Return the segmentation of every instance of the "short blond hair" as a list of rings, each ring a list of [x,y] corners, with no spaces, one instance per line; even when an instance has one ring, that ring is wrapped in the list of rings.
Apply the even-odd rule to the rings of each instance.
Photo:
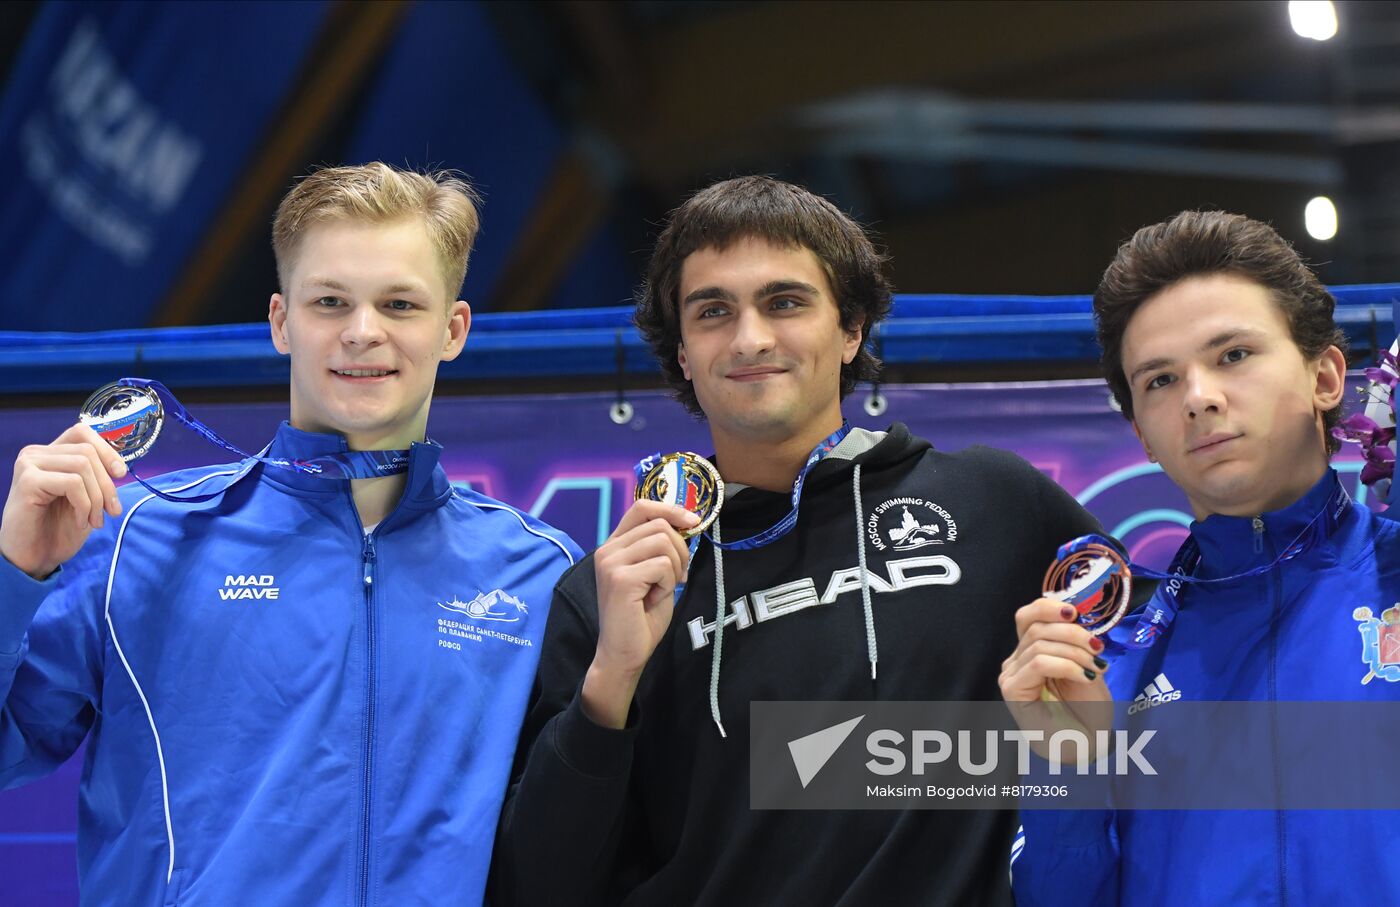
[[[322,168],[305,177],[281,200],[274,219],[272,241],[281,289],[287,291],[288,278],[299,246],[307,230],[319,222],[337,219],[374,223],[389,223],[420,216],[441,264],[451,299],[455,299],[465,278],[468,262],[479,228],[478,195],[463,176],[454,171],[440,170],[423,173],[398,169],[377,160],[364,165]]]

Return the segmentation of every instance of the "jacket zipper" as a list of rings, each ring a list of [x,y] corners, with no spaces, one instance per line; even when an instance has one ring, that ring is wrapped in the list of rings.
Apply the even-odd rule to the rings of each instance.
[[[1270,596],[1271,610],[1271,621],[1269,631],[1269,660],[1268,693],[1271,711],[1271,731],[1273,755],[1272,768],[1276,806],[1282,803],[1282,783],[1278,764],[1279,754],[1277,699],[1277,654],[1279,625],[1281,618],[1281,600],[1280,577],[1270,570],[1265,576],[1265,584]],[[1288,903],[1286,864],[1286,853],[1287,841],[1284,811],[1275,808],[1275,817],[1277,857],[1277,875],[1280,906],[1285,907]],[[1253,521],[1255,554],[1263,554],[1264,524],[1261,517],[1255,517]]]
[[[362,826],[360,880],[359,904],[368,905],[370,875],[371,827],[371,809],[376,699],[376,635],[373,587],[375,558],[374,533],[378,531],[377,526],[374,531],[365,535],[362,556],[362,571],[367,621],[367,673]]]

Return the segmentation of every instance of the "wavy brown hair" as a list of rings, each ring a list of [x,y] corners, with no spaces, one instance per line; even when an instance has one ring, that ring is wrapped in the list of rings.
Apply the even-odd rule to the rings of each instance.
[[[1345,352],[1349,344],[1334,320],[1335,299],[1286,240],[1269,225],[1241,215],[1218,211],[1184,211],[1169,220],[1140,229],[1121,246],[1102,278],[1092,302],[1101,352],[1101,370],[1125,418],[1133,419],[1132,392],[1123,369],[1122,342],[1126,328],[1139,307],[1153,296],[1187,278],[1215,274],[1231,274],[1251,281],[1265,288],[1286,317],[1292,339],[1307,361],[1315,361],[1331,345]],[[1330,433],[1341,417],[1342,405],[1324,412],[1324,427],[1329,453],[1335,453],[1341,445]]]
[[[681,339],[678,296],[682,265],[688,256],[703,249],[724,249],[740,239],[758,238],[780,247],[810,249],[821,263],[834,293],[843,329],[862,331],[862,344],[853,361],[841,367],[840,394],[844,399],[860,380],[874,380],[881,364],[868,348],[872,327],[888,315],[893,293],[883,270],[887,257],[876,250],[865,230],[830,202],[801,187],[766,176],[747,176],[722,181],[696,193],[671,213],[653,251],[643,283],[637,294],[634,321],[647,342],[676,398],[693,414],[703,415],[691,383],[685,379],[676,357]]]

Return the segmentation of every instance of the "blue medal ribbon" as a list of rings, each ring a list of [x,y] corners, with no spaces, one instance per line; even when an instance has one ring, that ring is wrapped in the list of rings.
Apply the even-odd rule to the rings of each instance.
[[[156,395],[169,415],[213,444],[244,459],[326,480],[343,480],[384,477],[401,473],[409,468],[410,450],[381,450],[337,452],[304,459],[292,460],[266,457],[248,453],[227,441],[189,412],[163,384],[154,380],[135,378],[122,378],[116,384],[147,390]],[[175,496],[155,488],[139,477],[133,469],[129,473],[143,486],[163,499],[179,503],[201,503],[222,494],[224,489],[191,496]]]
[[[851,426],[844,419],[841,427],[823,440],[811,451],[795,481],[791,495],[791,510],[774,525],[747,538],[731,542],[716,542],[709,532],[703,533],[716,547],[725,550],[749,550],[765,546],[782,538],[796,526],[799,514],[801,492],[806,478],[810,471],[850,434]],[[639,484],[646,471],[660,459],[661,453],[656,453],[640,461],[635,469]],[[692,555],[699,537],[690,540]]]
[[[1350,497],[1334,476],[1334,488],[1325,505],[1271,563],[1225,577],[1201,578],[1194,575],[1201,562],[1201,550],[1194,537],[1189,535],[1178,550],[1166,573],[1129,562],[1128,568],[1134,576],[1162,581],[1145,606],[1129,614],[1106,634],[1111,644],[1124,649],[1145,649],[1164,637],[1179,611],[1182,592],[1187,585],[1225,583],[1267,574],[1282,564],[1304,554],[1332,535],[1353,504]],[[1060,558],[1095,543],[1117,548],[1109,539],[1097,534],[1083,536],[1061,546],[1056,556]]]
[[[852,431],[849,423],[843,420],[841,427],[816,446],[809,455],[795,480],[791,496],[791,511],[774,525],[749,537],[731,542],[716,542],[710,533],[706,533],[712,544],[723,550],[750,550],[765,546],[782,538],[796,526],[799,514],[801,492],[807,476],[813,468],[833,450]]]

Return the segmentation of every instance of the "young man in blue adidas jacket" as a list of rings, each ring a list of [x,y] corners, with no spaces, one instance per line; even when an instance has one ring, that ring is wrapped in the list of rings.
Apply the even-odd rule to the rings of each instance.
[[[1170,707],[1178,700],[1394,700],[1400,697],[1400,666],[1383,664],[1374,644],[1383,613],[1400,599],[1400,525],[1355,505],[1329,520],[1346,501],[1328,461],[1344,392],[1344,339],[1333,320],[1334,301],[1287,243],[1265,224],[1221,212],[1188,212],[1140,231],[1120,249],[1094,297],[1105,376],[1146,451],[1185,492],[1196,517],[1190,532],[1201,551],[1197,577],[1227,577],[1270,566],[1259,575],[1214,585],[1187,585],[1171,627],[1150,647],[1116,655],[1060,611],[1063,603],[1041,599],[1018,612],[1019,644],[1000,678],[1008,702],[1037,701],[1046,690],[1067,703],[1138,699],[1142,708]],[[1397,815],[1381,811],[1024,811],[1011,871],[1020,905],[1244,905],[1400,903],[1400,878],[1392,870]],[[1310,524],[1324,527],[1300,556],[1275,562]]]
[[[81,792],[78,858],[83,903],[135,905],[398,905],[480,903],[511,759],[535,670],[553,583],[579,552],[564,536],[503,504],[451,487],[425,431],[437,366],[461,353],[469,327],[469,307],[456,299],[478,223],[472,192],[449,174],[415,174],[373,165],[320,170],[296,186],[279,208],[273,234],[282,290],[270,300],[272,340],[291,360],[291,417],[272,441],[265,459],[293,460],[357,451],[409,449],[407,472],[381,478],[330,480],[291,471],[259,459],[165,475],[151,484],[176,495],[216,494],[202,503],[171,503],[136,485],[114,488],[126,469],[112,448],[85,425],[20,453],[0,530],[0,786],[13,787],[51,771],[87,741]]]

